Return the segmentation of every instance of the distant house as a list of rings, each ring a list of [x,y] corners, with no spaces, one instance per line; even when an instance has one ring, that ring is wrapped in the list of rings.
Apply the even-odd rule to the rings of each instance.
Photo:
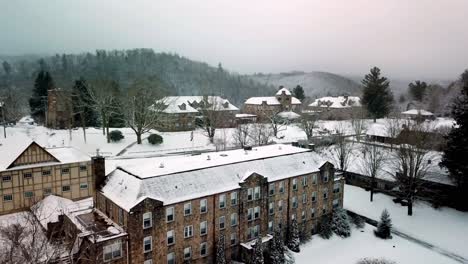
[[[239,113],[239,109],[227,100],[219,96],[170,96],[164,98],[161,100],[165,107],[165,108],[162,112],[162,125],[158,129],[162,131],[186,131],[196,129],[196,119],[201,116],[202,116],[204,111],[208,112],[213,111],[220,113],[223,117],[219,118],[222,121],[217,125],[220,127],[233,127],[236,123],[235,115]]]
[[[354,112],[358,110],[362,109],[360,98],[355,96],[346,96],[328,97],[324,97],[316,99],[313,103],[309,104],[307,112],[311,113],[315,113],[321,119],[327,119],[331,120],[336,119],[338,120],[351,118]]]
[[[256,115],[260,121],[265,120],[266,117],[275,115],[279,114],[283,112],[293,112],[297,114],[301,112],[301,101],[292,95],[290,91],[287,88],[281,87],[274,96],[266,97],[253,97],[249,98],[245,101],[244,106],[243,113],[249,114]],[[286,113],[282,116],[287,116],[291,117],[291,114],[286,114]]]
[[[405,111],[401,113],[402,117],[410,119],[422,121],[425,120],[435,120],[435,115],[431,112],[421,109],[410,109],[412,110]]]

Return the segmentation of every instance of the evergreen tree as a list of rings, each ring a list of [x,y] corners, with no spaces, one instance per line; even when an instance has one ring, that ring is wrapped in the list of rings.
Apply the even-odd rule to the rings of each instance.
[[[82,126],[91,127],[98,126],[98,116],[96,112],[93,107],[93,103],[90,96],[86,81],[82,78],[78,79],[80,80],[76,80],[74,85],[72,89],[72,103],[73,107],[74,119],[75,126]]]
[[[29,104],[32,117],[39,123],[43,123],[45,119],[46,106],[48,90],[54,88],[54,83],[52,78],[48,71],[40,71],[35,81],[32,97],[29,100]]]
[[[301,100],[301,101],[305,99],[305,94],[302,86],[298,85],[293,89],[293,94],[297,99]]]
[[[225,246],[225,239],[224,235],[221,234],[219,237],[218,242],[216,246],[216,263],[219,264],[226,264]]]
[[[374,232],[376,236],[385,239],[392,238],[391,233],[391,231],[392,225],[390,216],[387,210],[385,209],[384,209],[381,215],[380,221],[377,226],[377,228]]]
[[[461,76],[460,80],[462,85],[461,95],[456,98],[452,107],[452,115],[456,122],[457,127],[453,127],[448,135],[441,164],[449,170],[450,174],[457,186],[457,190],[455,200],[458,202],[457,207],[463,210],[468,210],[468,164],[466,160],[468,156],[468,69]]]
[[[325,239],[329,239],[333,234],[333,232],[331,228],[331,218],[330,220],[329,216],[323,216],[319,224],[319,234],[321,238]]]
[[[252,262],[252,264],[264,264],[263,248],[262,241],[261,237],[258,237],[256,241],[255,245],[253,245]]]
[[[385,116],[390,112],[393,102],[393,96],[391,91],[389,88],[389,82],[386,77],[380,77],[380,68],[375,67],[370,70],[370,74],[365,75],[365,78],[361,81],[364,88],[363,93],[362,103],[366,108],[368,112],[375,122],[377,118],[381,118]]]
[[[414,99],[418,101],[422,101],[425,94],[427,88],[427,84],[418,80],[413,83],[411,83],[408,85],[409,89],[409,92]]]
[[[290,250],[294,252],[300,252],[300,247],[299,249],[300,243],[299,230],[296,218],[291,221],[290,229],[289,232],[288,243],[287,245]]]
[[[270,242],[269,247],[269,251],[270,263],[273,264],[282,264],[285,262],[284,249],[284,245],[280,229],[276,229],[273,238]]]
[[[334,233],[341,237],[345,238],[350,236],[351,235],[351,231],[350,222],[346,213],[344,209],[339,208],[334,210],[332,218],[331,228]]]

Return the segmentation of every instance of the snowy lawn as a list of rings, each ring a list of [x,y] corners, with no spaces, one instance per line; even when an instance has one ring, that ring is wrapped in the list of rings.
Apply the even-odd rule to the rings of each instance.
[[[327,241],[315,235],[311,241],[306,244],[301,246],[301,252],[294,254],[295,260],[297,264],[321,263],[334,264],[353,264],[363,258],[383,258],[395,261],[399,264],[442,264],[459,263],[454,260],[397,236],[393,236],[392,240],[383,240],[375,237],[373,233],[374,227],[366,224],[363,230],[353,229],[351,237],[343,239],[335,235]]]
[[[428,203],[422,202],[417,202],[413,208],[413,216],[407,216],[407,208],[393,202],[393,197],[382,194],[378,194],[374,195],[374,203],[369,202],[370,193],[361,188],[349,185],[345,185],[344,196],[344,208],[373,219],[378,220],[383,209],[387,209],[390,214],[394,227],[400,231],[444,249],[455,253],[465,258],[468,258],[468,213],[461,212],[450,208],[433,209]]]

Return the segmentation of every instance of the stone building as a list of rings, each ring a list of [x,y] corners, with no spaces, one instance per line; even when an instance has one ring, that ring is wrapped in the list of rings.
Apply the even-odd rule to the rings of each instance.
[[[197,119],[204,115],[213,116],[213,118],[217,119],[217,125],[222,128],[235,126],[236,122],[235,115],[239,113],[239,109],[227,100],[219,96],[171,96],[163,98],[160,102],[164,105],[164,110],[162,111],[161,124],[158,129],[162,131],[182,131],[195,130]]]
[[[301,101],[292,95],[290,91],[287,88],[281,87],[274,96],[266,97],[253,97],[249,98],[245,101],[244,106],[243,113],[255,115],[257,116],[259,121],[265,121],[266,118],[274,116],[279,114],[283,112],[291,112],[300,113],[301,109]]]
[[[315,101],[308,105],[308,107],[305,113],[314,114],[320,119],[332,120],[336,120],[351,119],[354,115],[359,114],[358,118],[363,118],[361,102],[359,97],[353,96],[346,96],[328,97],[324,97],[316,99]]]
[[[93,179],[91,159],[88,155],[82,153],[76,149],[69,147],[63,147],[45,148],[30,139],[20,138],[10,138],[6,141],[0,142],[0,193],[2,198],[0,200],[0,214],[5,214],[28,209],[31,205],[47,196],[52,194],[74,200],[87,197],[92,197],[94,193]]]
[[[166,157],[107,161],[106,168],[116,168],[107,174],[104,179],[99,176],[96,184],[102,183],[96,195],[96,209],[121,226],[128,235],[128,251],[129,263],[214,263],[217,244],[220,237],[224,237],[226,257],[228,263],[234,260],[245,261],[250,252],[252,243],[259,235],[266,244],[272,236],[274,229],[280,229],[285,237],[291,219],[297,219],[302,231],[311,235],[314,231],[320,216],[329,215],[334,207],[342,207],[343,199],[343,180],[340,176],[335,178],[333,165],[316,152],[287,145],[271,145],[247,150],[236,150],[192,156]]]
[[[59,88],[58,89],[48,90],[47,103],[46,121],[46,125],[48,128],[59,129],[64,129],[70,127],[71,121],[72,116],[70,112],[72,107],[70,106],[71,102],[69,96],[66,92]]]

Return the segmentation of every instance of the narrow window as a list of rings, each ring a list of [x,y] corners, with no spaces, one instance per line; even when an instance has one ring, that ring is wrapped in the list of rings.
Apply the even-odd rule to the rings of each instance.
[[[253,188],[250,188],[246,191],[248,191],[248,196],[247,197],[248,201],[252,201],[253,199]]]
[[[175,254],[176,253],[172,252],[168,254],[167,255],[167,264],[175,264]]]
[[[272,196],[275,194],[275,183],[270,183],[269,186],[269,195]]]
[[[226,196],[225,194],[221,194],[219,197],[219,208],[222,209],[226,207]]]
[[[207,211],[207,199],[204,199],[200,200],[200,213],[206,213]]]
[[[150,236],[146,236],[148,237],[144,237],[144,242],[143,240],[144,248],[144,253],[146,253],[152,251],[152,237]]]
[[[207,243],[205,242],[206,243],[201,243],[200,246],[200,255],[203,257],[207,255]]]
[[[170,222],[174,221],[174,207],[170,207],[166,209],[166,222]]]
[[[191,259],[191,255],[193,254],[191,254],[192,250],[191,252],[191,247],[186,247],[188,248],[184,248],[184,260],[188,260]]]
[[[274,214],[274,202],[270,202],[269,205],[269,214],[272,215]]]
[[[281,212],[283,208],[283,202],[284,201],[280,200],[278,202],[278,211],[280,211]]]
[[[238,221],[238,218],[237,213],[232,213],[231,216],[231,226],[236,226]]]
[[[175,239],[174,234],[175,236],[174,230],[169,230],[171,231],[167,231],[167,245],[171,245],[175,243]]]
[[[187,202],[189,203],[185,203],[184,206],[184,216],[191,215],[192,211],[192,207],[191,202]]]
[[[143,227],[144,229],[152,227],[152,214],[151,212],[147,212],[143,214]]]
[[[254,196],[255,200],[261,199],[260,198],[260,187],[258,186],[254,188]]]
[[[221,216],[220,218],[219,216],[219,229],[221,230],[225,228],[225,216]]]
[[[295,177],[292,181],[292,186],[293,184],[292,188],[295,192],[296,191],[298,187],[297,184],[297,180]]]
[[[70,191],[70,186],[68,185],[64,185],[66,186],[62,186],[62,192],[66,192]]]
[[[284,185],[284,181],[280,181],[282,182],[279,182],[279,191],[280,193],[284,193],[285,186]]]
[[[202,236],[207,234],[207,223],[208,222],[204,221],[200,223],[200,235]]]
[[[189,226],[185,226],[184,229],[184,238],[188,238],[193,236],[193,226],[191,225]]]
[[[237,192],[233,192],[230,194],[231,200],[231,204],[232,206],[237,205]]]

